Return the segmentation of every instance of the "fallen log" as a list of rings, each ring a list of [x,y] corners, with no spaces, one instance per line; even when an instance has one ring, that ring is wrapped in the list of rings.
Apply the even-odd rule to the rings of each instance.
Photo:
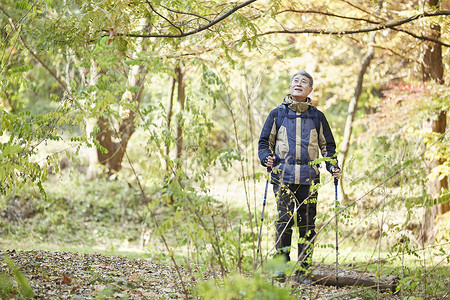
[[[368,271],[354,270],[349,270],[342,268],[338,268],[336,273],[336,266],[318,263],[315,263],[312,271],[310,275],[311,280],[318,284],[329,286],[361,286],[384,290],[396,291],[397,281],[395,276],[390,276],[382,275],[378,277],[373,273]],[[337,273],[337,281],[336,279],[336,275]]]

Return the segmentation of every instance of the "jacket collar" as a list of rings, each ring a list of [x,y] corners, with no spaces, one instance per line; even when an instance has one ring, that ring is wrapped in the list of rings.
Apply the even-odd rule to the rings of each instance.
[[[311,106],[312,106],[312,102],[310,98],[308,96],[305,102],[298,102],[293,99],[292,99],[290,95],[287,95],[281,103],[287,105],[290,109],[298,113],[301,113],[305,111]]]

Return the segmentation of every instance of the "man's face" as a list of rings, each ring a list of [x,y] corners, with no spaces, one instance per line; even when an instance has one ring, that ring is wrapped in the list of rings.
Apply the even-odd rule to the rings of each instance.
[[[306,100],[307,96],[311,93],[313,89],[310,85],[310,81],[308,77],[299,74],[294,77],[290,86],[290,92],[291,96],[295,101],[302,102]]]

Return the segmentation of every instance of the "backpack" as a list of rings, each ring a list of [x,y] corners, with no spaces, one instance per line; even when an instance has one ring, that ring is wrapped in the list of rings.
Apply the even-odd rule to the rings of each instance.
[[[298,115],[288,115],[288,106],[284,104],[282,104],[278,106],[277,115],[275,123],[276,123],[276,131],[277,133],[283,122],[285,117],[287,117],[291,119],[298,118],[312,118],[316,129],[318,135],[320,131],[320,123],[318,110],[316,107],[310,106],[307,110],[302,113]]]

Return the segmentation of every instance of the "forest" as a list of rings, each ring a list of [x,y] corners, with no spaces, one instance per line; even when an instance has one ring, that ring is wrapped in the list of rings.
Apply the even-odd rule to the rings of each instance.
[[[450,299],[450,137],[448,131],[450,99],[450,0],[320,0],[314,1],[246,0],[0,0],[0,299]],[[315,78],[310,100],[327,118],[336,143],[335,160],[342,171],[337,182],[326,168],[327,156],[313,161],[320,165],[320,181],[310,187],[318,192],[315,240],[309,284],[293,282],[298,261],[281,262],[275,249],[277,204],[268,173],[258,157],[258,145],[264,122],[290,92],[291,76],[304,69]],[[299,251],[298,227],[294,227],[291,258]],[[282,267],[287,280],[277,280],[273,274]]]

